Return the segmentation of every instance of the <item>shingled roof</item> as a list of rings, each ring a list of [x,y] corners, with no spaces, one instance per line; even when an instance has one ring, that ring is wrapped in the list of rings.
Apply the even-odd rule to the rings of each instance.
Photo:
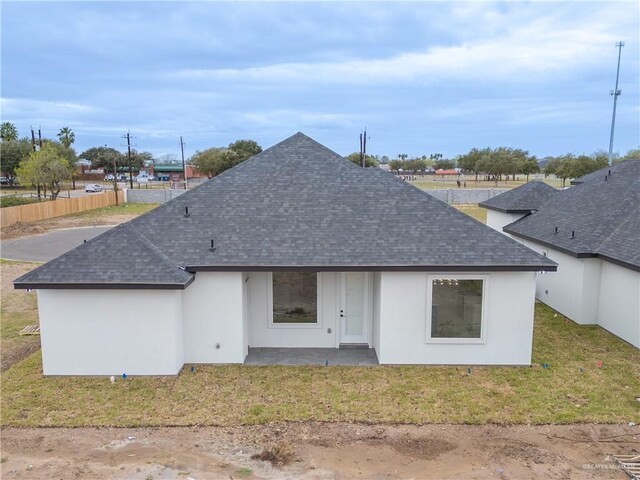
[[[598,257],[640,272],[640,160],[629,160],[611,167],[607,167],[582,177],[575,186],[558,192],[538,211],[504,227],[504,231],[513,235],[531,240],[577,257]]]
[[[539,209],[557,193],[557,190],[545,183],[540,181],[532,181],[480,203],[479,206],[505,213],[530,213]]]
[[[199,271],[264,271],[298,269],[321,271],[369,270],[472,271],[512,270],[517,271],[556,270],[556,264],[392,175],[375,168],[363,169],[301,133],[291,137],[150,212],[104,234],[16,280],[15,285],[22,288],[56,288],[71,285],[78,289],[86,281],[93,288],[100,284],[109,287],[146,284],[149,289],[165,284],[183,289],[191,280],[191,273]],[[117,252],[122,261],[110,262]],[[144,258],[135,260],[140,253]]]

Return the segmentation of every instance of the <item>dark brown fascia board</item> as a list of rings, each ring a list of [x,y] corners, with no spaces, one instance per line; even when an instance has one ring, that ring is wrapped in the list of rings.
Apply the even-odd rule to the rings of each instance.
[[[195,275],[183,284],[163,284],[141,283],[71,283],[67,282],[59,283],[20,282],[14,282],[14,289],[73,289],[77,290],[94,289],[112,290],[116,289],[129,290],[182,290],[186,288],[195,280]]]
[[[597,258],[622,267],[638,272],[640,272],[640,265],[631,264],[618,259],[613,258],[602,254],[597,254]]]
[[[543,246],[547,247],[576,258],[594,258],[598,255],[593,253],[587,252],[575,252],[546,241],[545,241],[516,232],[505,227],[503,227],[503,231],[505,232],[524,239],[529,240]]]
[[[530,214],[535,211],[537,211],[537,209],[506,209],[498,207],[491,206],[489,205],[479,204],[477,205],[483,208],[492,210],[497,211],[501,213],[513,213]]]
[[[400,271],[437,272],[485,272],[498,271],[502,272],[509,271],[517,272],[534,271],[557,271],[557,264],[555,265],[478,265],[474,266],[454,265],[398,265],[383,266],[357,265],[335,266],[317,266],[312,265],[302,266],[297,265],[287,266],[225,265],[212,265],[190,266],[185,267],[186,271],[193,273],[200,272],[258,272],[291,271],[330,272],[360,272],[365,271],[380,272],[389,271],[396,272]]]

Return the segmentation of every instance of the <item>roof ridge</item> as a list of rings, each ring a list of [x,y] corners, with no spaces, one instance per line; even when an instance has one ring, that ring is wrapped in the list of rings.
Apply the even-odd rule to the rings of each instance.
[[[148,248],[165,263],[174,268],[177,268],[181,270],[185,270],[182,267],[174,262],[165,254],[139,230],[133,225],[126,225],[125,228],[130,228],[134,233],[138,235]]]

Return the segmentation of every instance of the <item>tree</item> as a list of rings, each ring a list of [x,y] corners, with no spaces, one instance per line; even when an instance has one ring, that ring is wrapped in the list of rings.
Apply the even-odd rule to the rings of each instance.
[[[434,162],[434,168],[437,170],[447,170],[455,168],[455,164],[453,161],[446,159],[439,159]]]
[[[202,151],[198,151],[191,157],[190,162],[200,173],[207,175],[209,179],[236,165],[245,160],[240,157],[235,151],[228,149],[215,147]]]
[[[622,161],[631,160],[640,160],[640,148],[636,148],[636,149],[629,150],[624,156],[613,160],[613,163],[617,163]]]
[[[18,140],[18,132],[16,128],[12,123],[8,122],[3,122],[0,126],[0,138],[3,142],[7,141]]]
[[[110,147],[93,147],[81,153],[80,157],[90,161],[92,169],[103,168],[106,173],[115,173],[113,167],[115,161],[117,170],[128,170],[129,164],[128,156]],[[145,163],[154,160],[150,152],[138,152],[132,149],[131,156],[131,161],[132,169],[139,170],[143,168]]]
[[[361,160],[360,153],[355,152],[346,156],[345,158],[357,165],[361,167]],[[365,167],[374,167],[378,166],[378,162],[376,161],[375,157],[371,156],[372,155],[365,154]]]
[[[401,168],[402,170],[403,168],[403,160],[396,159],[389,161],[389,166],[392,172],[393,171],[399,172]]]
[[[239,162],[243,161],[249,158],[262,152],[262,148],[256,141],[252,140],[241,139],[229,144],[228,149],[236,153],[238,158],[239,158]]]
[[[55,201],[60,191],[62,181],[71,178],[73,172],[67,160],[61,156],[58,148],[52,143],[45,143],[39,151],[30,153],[29,157],[25,160],[23,160],[17,170],[17,175],[22,184],[42,185],[47,189],[51,192],[51,198]]]
[[[407,159],[405,158],[408,158],[408,154],[402,153],[403,154],[398,154],[398,158],[403,161]]]
[[[413,159],[405,160],[403,169],[411,171],[414,176],[418,171],[422,171],[426,169],[427,165],[427,161],[420,158],[415,158]]]
[[[539,173],[540,169],[537,158],[534,156],[530,156],[521,161],[518,169],[520,174],[521,173],[525,175],[528,183],[530,174],[535,173]]]
[[[2,168],[2,172],[7,178],[10,185],[13,185],[16,175],[16,170],[21,162],[27,158],[28,158],[32,150],[31,142],[27,137],[19,140],[13,140],[3,141],[0,145],[0,164]]]
[[[70,147],[75,141],[75,133],[68,127],[62,127],[57,135],[60,141],[60,143],[66,147]]]

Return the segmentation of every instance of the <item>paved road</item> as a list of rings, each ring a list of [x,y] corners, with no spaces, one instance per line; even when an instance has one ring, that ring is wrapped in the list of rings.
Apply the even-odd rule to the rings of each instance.
[[[83,227],[54,230],[43,234],[15,239],[7,240],[0,242],[0,257],[7,259],[29,261],[45,262],[57,257],[83,243],[84,240],[88,240],[97,236],[114,227],[112,226],[94,226],[90,227]]]

